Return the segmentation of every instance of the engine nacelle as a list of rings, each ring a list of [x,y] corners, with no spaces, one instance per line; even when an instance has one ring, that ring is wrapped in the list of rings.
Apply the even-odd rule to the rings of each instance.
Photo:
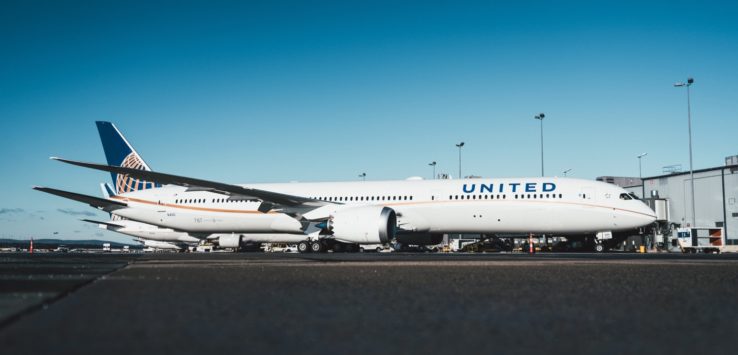
[[[241,235],[237,234],[233,234],[229,235],[221,235],[218,239],[218,245],[223,248],[236,248],[240,247],[241,243]]]
[[[335,239],[339,241],[351,243],[361,243],[366,244],[387,243],[395,237],[397,223],[397,219],[395,211],[389,207],[379,206],[362,206],[338,211],[334,213],[329,221],[329,228],[332,232]]]

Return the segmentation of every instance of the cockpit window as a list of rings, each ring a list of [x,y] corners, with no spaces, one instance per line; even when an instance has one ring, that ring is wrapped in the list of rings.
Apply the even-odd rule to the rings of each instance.
[[[625,200],[632,200],[632,198],[629,194],[625,193],[621,193],[623,194],[620,194],[620,199]]]
[[[639,197],[633,193],[632,192],[628,194],[631,198],[635,200],[639,200]]]

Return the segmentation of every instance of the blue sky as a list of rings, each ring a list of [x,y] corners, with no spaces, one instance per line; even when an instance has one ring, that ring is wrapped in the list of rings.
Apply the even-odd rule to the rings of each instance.
[[[694,75],[692,91],[695,168],[721,165],[725,156],[738,154],[734,133],[738,131],[738,16],[737,2],[684,1],[482,2],[446,1],[399,2],[249,1],[4,1],[0,6],[0,162],[0,237],[49,237],[54,231],[67,238],[127,239],[78,221],[94,209],[31,190],[31,185],[45,185],[94,195],[110,175],[48,161],[50,155],[103,163],[104,157],[93,121],[113,120],[155,170],[236,183],[282,181],[352,180],[365,171],[368,179],[396,179],[431,175],[430,161],[438,161],[438,171],[457,175],[457,151],[454,144],[464,140],[463,173],[489,177],[535,176],[540,173],[539,125],[533,116],[544,111],[546,173],[554,176],[571,167],[571,176],[590,179],[603,175],[638,175],[637,154],[649,152],[643,161],[644,176],[660,174],[664,165],[679,164],[688,167],[685,91],[671,85]]]

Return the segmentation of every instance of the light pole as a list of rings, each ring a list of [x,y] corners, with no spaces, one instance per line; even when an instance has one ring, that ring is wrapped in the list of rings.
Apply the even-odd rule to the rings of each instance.
[[[571,167],[570,169],[568,169],[564,171],[563,170],[564,177],[566,177],[568,173],[572,171]]]
[[[359,175],[359,178],[360,176],[363,180],[364,182],[366,179],[366,174],[365,172]]]
[[[642,158],[648,155],[648,154],[649,153],[645,152],[641,154],[637,156],[637,157],[639,164],[639,179],[641,180],[642,188],[642,199],[645,199],[645,185],[642,178]]]
[[[433,170],[433,172],[432,179],[436,179],[436,172],[435,174],[437,162],[435,161],[432,162],[427,165],[432,166]]]
[[[456,144],[456,148],[457,146],[459,149],[459,173],[458,178],[460,179],[462,178],[461,171],[461,148],[466,144],[463,142],[458,143],[460,144]]]
[[[543,120],[545,116],[544,113],[540,113],[534,117],[535,119],[540,121],[540,126],[541,146],[541,175],[543,178],[544,174],[544,158],[543,137]]]
[[[694,82],[694,78],[688,78],[686,83],[682,82],[678,82],[674,84],[674,87],[686,87],[687,91],[688,120],[689,146],[690,180],[691,178],[691,196],[692,218],[692,226],[694,227],[696,224],[695,199],[694,180],[693,162],[692,145],[691,115],[690,91],[690,87]]]

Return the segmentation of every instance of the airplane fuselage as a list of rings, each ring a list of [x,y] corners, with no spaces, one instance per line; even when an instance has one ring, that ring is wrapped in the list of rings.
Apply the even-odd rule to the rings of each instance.
[[[619,187],[601,182],[566,178],[521,178],[512,179],[416,180],[361,182],[282,183],[278,184],[250,184],[241,186],[333,202],[325,206],[306,212],[305,216],[312,220],[324,219],[341,210],[368,205],[386,206],[396,211],[400,230],[412,232],[437,233],[589,233],[632,229],[652,223],[655,218],[653,211],[640,201],[627,197],[627,192]],[[128,204],[129,208],[117,210],[112,213],[129,219],[191,233],[305,233],[304,225],[294,216],[275,210],[259,212],[260,201],[234,198],[222,194],[206,191],[189,191],[184,187],[167,185],[162,187],[123,194],[113,197]]]

